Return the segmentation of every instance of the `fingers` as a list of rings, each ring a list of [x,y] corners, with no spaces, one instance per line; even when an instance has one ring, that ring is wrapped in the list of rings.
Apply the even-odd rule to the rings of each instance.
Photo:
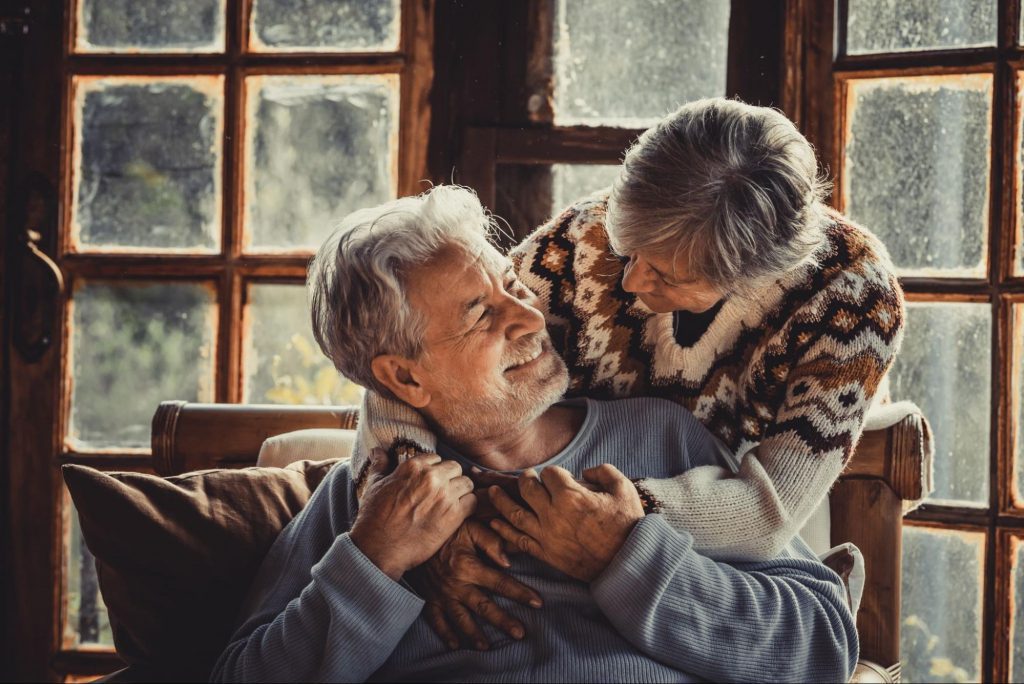
[[[478,650],[487,650],[489,647],[489,642],[467,608],[458,602],[450,601],[445,606],[445,610],[448,617],[452,620],[459,631],[468,638],[469,642]]]
[[[556,495],[556,493],[568,489],[578,489],[580,486],[570,472],[565,469],[558,466],[550,466],[543,469],[540,474],[540,478],[543,484],[550,494],[553,499]]]
[[[585,480],[599,486],[605,491],[615,496],[620,496],[636,489],[631,481],[627,478],[613,465],[606,463],[595,467],[584,470],[582,474]]]
[[[542,599],[538,593],[526,585],[521,583],[511,576],[499,570],[481,565],[476,579],[476,583],[496,594],[523,604],[538,608],[542,606]]]
[[[527,534],[532,534],[537,530],[539,525],[535,514],[513,501],[500,487],[493,486],[487,490],[491,500],[501,515],[510,523]]]
[[[496,532],[474,520],[466,523],[466,528],[470,538],[474,545],[481,550],[497,565],[508,568],[511,564],[504,550],[504,543],[502,539]]]
[[[469,478],[464,476],[460,476],[453,479],[449,480],[448,485],[449,491],[457,497],[461,497],[474,491],[474,482]]]
[[[516,476],[494,471],[485,471],[475,466],[470,469],[470,476],[479,487],[484,488],[494,485],[500,486],[503,488],[515,488],[518,479]]]
[[[474,613],[510,636],[515,639],[522,639],[525,635],[525,627],[496,604],[488,595],[472,586],[467,593],[467,602]]]
[[[369,455],[369,465],[364,486],[368,488],[376,482],[386,476],[388,467],[388,458],[387,454],[384,450],[377,448],[373,448]]]
[[[490,526],[509,544],[518,551],[529,554],[539,559],[543,559],[543,551],[538,542],[531,536],[519,530],[503,520],[497,518],[490,521]]]
[[[424,611],[428,622],[445,644],[452,650],[458,650],[461,641],[449,622],[443,610],[439,604],[432,602],[428,602],[425,606]]]
[[[537,470],[530,468],[522,472],[519,478],[519,488],[520,494],[525,502],[535,511],[541,510],[550,504],[551,500],[551,496],[538,475]]]

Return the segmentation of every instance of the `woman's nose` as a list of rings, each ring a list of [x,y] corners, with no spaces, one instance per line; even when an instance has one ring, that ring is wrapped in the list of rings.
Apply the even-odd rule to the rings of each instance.
[[[651,291],[652,287],[652,281],[645,269],[640,267],[637,257],[634,255],[626,265],[623,275],[622,282],[623,289],[628,292],[635,293],[645,293]]]

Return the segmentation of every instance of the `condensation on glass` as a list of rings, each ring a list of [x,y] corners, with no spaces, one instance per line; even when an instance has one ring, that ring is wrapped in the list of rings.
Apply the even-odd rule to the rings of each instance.
[[[610,125],[626,127],[645,127],[689,100],[725,95],[730,3],[701,0],[644,0],[626,3],[616,0],[557,0],[555,14],[555,122],[559,124]]]
[[[997,0],[848,0],[846,47],[847,54],[855,55],[862,54],[995,46],[997,39]]]
[[[980,682],[982,643],[982,608],[985,537],[983,533],[955,531],[921,527],[904,526],[903,535],[900,649],[903,666],[902,680],[908,682]]]
[[[597,191],[610,187],[613,182],[617,177],[622,165],[553,164],[552,169],[553,200],[552,213],[558,212],[580,199]]]
[[[69,364],[71,385],[70,414],[67,441],[71,448],[78,450],[149,448],[152,413],[164,400],[213,401],[214,393],[215,334],[217,307],[213,286],[175,283],[79,281],[70,304],[70,339]]]
[[[244,321],[244,402],[259,403],[322,405],[359,405],[363,388],[341,376],[317,345],[312,334],[309,309],[304,286],[283,284],[252,284],[248,287]]]
[[[78,0],[76,4],[76,22],[75,51],[89,53],[127,53],[222,52],[225,47],[225,0]]]
[[[1011,538],[1010,558],[1011,564],[1011,587],[1010,642],[1009,676],[1007,680],[1012,682],[1024,680],[1024,631],[1020,622],[1024,619],[1024,545],[1020,537],[1015,536]]]
[[[74,82],[74,137],[72,178],[72,248],[77,251],[217,251],[220,243],[223,110],[223,77],[215,76],[169,77],[75,77]]]
[[[1011,319],[1012,344],[1011,349],[1013,368],[1012,377],[1014,382],[1011,386],[1012,406],[1011,415],[1015,417],[1014,431],[1016,444],[1014,466],[1015,472],[1013,497],[1017,507],[1024,507],[1024,303],[1013,304]]]
[[[1019,147],[1017,162],[1017,184],[1015,197],[1017,216],[1017,236],[1015,248],[1014,269],[1016,275],[1024,275],[1024,71],[1017,71],[1017,138]],[[1022,22],[1024,22],[1024,12],[1022,12]]]
[[[64,558],[65,562],[65,589],[63,593],[67,611],[64,626],[64,648],[75,648],[83,645],[98,646],[113,646],[113,638],[107,609],[100,593],[95,559],[84,542],[77,512],[65,487],[63,512],[67,515]]]
[[[259,76],[246,79],[247,109],[245,171],[245,248],[263,251],[314,250],[329,233],[333,226],[353,210],[380,204],[396,197],[398,166],[398,75],[340,76]]]
[[[986,303],[929,303],[908,303],[905,339],[890,374],[892,396],[894,400],[911,400],[919,405],[931,424],[935,449],[934,462],[934,490],[929,500],[968,506],[987,506],[989,499],[989,468],[991,356],[991,306]]]
[[[292,0],[254,0],[250,25],[249,50],[260,52],[361,52],[396,51],[399,46],[400,0],[307,0],[298,4]]]
[[[855,80],[848,85],[842,193],[845,210],[850,217],[874,231],[887,246],[901,275],[981,277],[986,276],[991,134],[992,78],[989,74],[959,75]]]

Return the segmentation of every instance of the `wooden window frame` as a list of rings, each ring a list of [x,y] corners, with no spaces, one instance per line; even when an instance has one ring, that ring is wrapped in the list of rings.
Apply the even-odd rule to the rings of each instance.
[[[992,137],[986,274],[977,278],[901,277],[908,301],[989,303],[992,319],[989,448],[989,500],[985,508],[926,503],[907,517],[907,525],[947,530],[984,531],[987,536],[983,574],[981,677],[987,681],[1007,681],[1012,644],[1009,629],[1012,620],[1010,536],[1024,535],[1024,509],[1013,506],[1015,434],[1012,319],[1012,304],[1024,302],[1024,273],[1013,274],[1018,232],[1017,197],[1021,191],[1018,164],[1021,141],[1018,129],[1020,110],[1016,87],[1016,72],[1024,69],[1024,46],[1017,45],[1021,0],[997,0],[997,43],[993,47],[885,53],[845,56],[845,21],[848,14],[848,0],[837,0],[821,8],[806,7],[810,14],[804,21],[817,26],[814,42],[819,55],[803,68],[802,98],[803,112],[819,142],[819,154],[836,178],[833,204],[842,211],[842,157],[847,86],[853,81],[867,78],[980,73],[993,75]]]
[[[215,342],[213,399],[219,402],[239,402],[243,395],[243,312],[248,285],[263,282],[303,284],[311,251],[263,254],[242,252],[245,85],[248,75],[315,75],[392,73],[398,76],[397,196],[421,192],[423,179],[431,178],[427,165],[434,42],[434,0],[401,0],[399,46],[395,52],[321,52],[247,53],[251,0],[226,0],[225,50],[217,53],[94,54],[73,52],[77,4],[50,0],[25,0],[31,12],[32,40],[25,43],[24,76],[21,91],[24,100],[13,116],[20,116],[26,141],[59,140],[58,146],[9,144],[23,168],[12,174],[11,187],[33,174],[45,180],[55,195],[54,221],[43,226],[43,246],[62,270],[68,293],[84,280],[102,280],[205,283],[216,289],[217,320],[213,334]],[[134,250],[129,253],[75,252],[71,242],[73,123],[72,79],[76,76],[193,76],[207,74],[224,77],[220,190],[223,203],[218,217],[221,243],[216,253],[203,254]],[[149,449],[78,449],[65,444],[70,410],[70,306],[62,304],[54,324],[55,342],[40,361],[32,365],[12,356],[11,368],[1,367],[15,400],[5,422],[12,429],[8,440],[10,505],[7,526],[12,562],[3,585],[11,606],[4,621],[10,644],[7,653],[15,678],[42,679],[55,676],[104,674],[122,665],[111,647],[72,644],[65,636],[68,515],[59,467],[70,462],[106,469],[149,471]],[[14,190],[4,194],[17,204]]]

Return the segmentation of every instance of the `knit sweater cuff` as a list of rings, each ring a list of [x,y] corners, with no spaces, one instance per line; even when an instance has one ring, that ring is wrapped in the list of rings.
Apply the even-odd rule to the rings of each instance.
[[[349,532],[337,537],[323,559],[312,567],[312,575],[336,590],[343,597],[347,611],[363,620],[366,628],[379,635],[380,641],[386,644],[391,636],[396,643],[418,617],[425,602],[401,584],[391,579],[370,560],[352,541]]]

